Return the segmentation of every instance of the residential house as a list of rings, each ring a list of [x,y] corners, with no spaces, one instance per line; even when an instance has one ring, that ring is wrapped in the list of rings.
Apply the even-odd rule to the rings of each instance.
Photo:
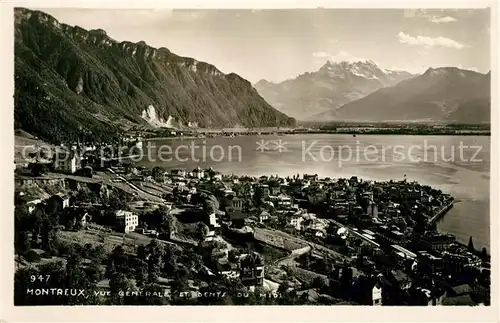
[[[303,179],[307,181],[311,181],[315,182],[318,181],[319,177],[317,174],[310,175],[306,174],[304,174],[303,177]]]
[[[276,201],[276,205],[278,209],[288,209],[292,207],[292,198],[288,196],[281,194],[277,196]]]
[[[264,175],[263,175],[259,177],[259,181],[262,182],[266,181],[270,178],[268,176]]]
[[[54,210],[57,212],[59,212],[66,208],[70,206],[70,201],[69,196],[66,195],[62,193],[58,193],[50,197],[47,201],[48,206],[50,210]]]
[[[253,286],[262,286],[264,281],[264,263],[261,257],[256,253],[252,253],[248,254],[244,254],[240,256],[240,279],[243,284],[248,287]]]
[[[262,195],[263,198],[265,199],[269,198],[270,192],[269,186],[266,184],[261,184],[263,185],[259,185],[258,189],[261,191]]]
[[[202,169],[198,167],[197,168],[193,170],[192,175],[193,173],[193,177],[200,179],[204,178],[205,174],[205,171]]]
[[[302,226],[302,221],[303,223],[304,219],[302,216],[298,215],[294,215],[288,219],[288,224],[293,227],[297,230],[301,230]]]
[[[324,202],[327,200],[327,196],[325,192],[324,191],[320,191],[308,195],[308,199],[311,204],[316,205]]]
[[[118,227],[121,229],[126,233],[134,231],[138,225],[138,217],[135,213],[123,210],[119,210],[115,212]]]
[[[319,219],[314,215],[310,213],[308,214],[302,215],[303,218],[309,220],[310,220],[308,227],[309,228],[316,231],[321,230],[326,230],[326,229],[328,226],[328,222],[323,219]]]
[[[91,218],[90,214],[88,212],[86,207],[78,207],[72,206],[71,212],[75,215],[74,219],[75,222],[79,222],[80,226],[84,228],[86,227]]]
[[[58,149],[54,155],[54,161],[53,166],[55,171],[72,174],[81,168],[81,158],[76,150]]]
[[[183,169],[175,169],[171,170],[171,176],[176,176],[184,178],[186,175],[186,171]]]
[[[232,197],[228,198],[228,205],[234,210],[241,211],[243,208],[243,199],[239,198],[235,196],[230,196]]]
[[[400,289],[405,290],[409,289],[411,286],[412,281],[410,277],[401,270],[397,269],[398,270],[391,270],[390,274],[388,278],[393,284],[394,285],[399,287]]]
[[[421,247],[425,250],[438,251],[442,251],[447,250],[450,246],[456,242],[454,236],[452,235],[436,233],[429,233],[420,237],[418,242]]]
[[[168,176],[168,172],[158,167],[154,167],[152,171],[152,178],[155,182],[160,183],[164,183],[165,178]]]
[[[212,180],[221,181],[222,181],[223,175],[221,173],[217,172],[214,172],[216,173],[212,176]]]
[[[268,220],[270,217],[270,215],[268,211],[264,210],[262,210],[262,211],[259,215],[259,222],[261,222],[261,223]]]
[[[433,198],[432,196],[428,194],[422,193],[421,197],[420,198],[420,202],[423,204],[430,204],[432,202]]]
[[[205,242],[210,242],[215,240],[216,234],[214,230],[209,230],[209,231],[205,237]]]
[[[322,229],[318,229],[314,230],[314,236],[320,238],[325,238],[327,234],[326,230]]]
[[[418,253],[417,251],[418,269],[421,271],[425,271],[429,272],[433,274],[441,273],[443,268],[443,260],[441,257],[437,257],[428,253],[429,252],[423,251],[419,251]]]
[[[216,260],[216,268],[218,273],[225,276],[229,278],[236,278],[240,277],[241,272],[238,267],[238,264],[230,262],[227,257],[222,257],[217,259]]]
[[[208,227],[214,231],[219,231],[221,227],[220,222],[220,220],[215,212],[208,215]]]
[[[26,198],[28,197],[22,199],[25,201],[25,202],[28,212],[31,213],[35,210],[38,204],[42,203],[42,200],[38,198],[34,199],[35,198]]]
[[[195,195],[193,194],[197,194],[197,190],[196,186],[192,185],[192,183],[190,183],[187,188],[188,192],[188,194]]]
[[[279,185],[274,185],[270,186],[270,193],[271,195],[275,195],[275,196],[280,194],[281,193],[281,189]]]
[[[403,246],[407,243],[407,239],[405,235],[401,232],[397,230],[392,230],[388,227],[384,225],[383,225],[379,227],[379,231],[377,233],[378,236],[384,240],[392,244],[402,245]]]
[[[452,273],[457,273],[461,272],[463,268],[467,266],[480,267],[482,262],[478,257],[470,253],[465,252],[459,253],[453,253],[445,251],[442,255],[443,262],[443,266],[446,271]]]
[[[372,297],[373,305],[378,306],[382,305],[382,286],[381,288],[380,284],[377,283],[373,286],[372,291]]]
[[[367,213],[370,217],[374,218],[378,218],[378,205],[371,200],[370,201],[367,208]]]

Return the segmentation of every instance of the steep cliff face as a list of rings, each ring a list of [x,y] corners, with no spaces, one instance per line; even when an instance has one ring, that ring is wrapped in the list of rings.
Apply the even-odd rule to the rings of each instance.
[[[15,126],[51,140],[60,140],[78,135],[76,129],[92,133],[98,137],[112,136],[125,125],[143,124],[150,126],[165,126],[171,118],[182,124],[198,125],[202,127],[229,127],[237,124],[251,127],[285,125],[292,125],[296,121],[271,107],[253,88],[249,82],[235,74],[224,74],[212,65],[190,58],[177,56],[165,48],[154,49],[143,42],[118,42],[107,36],[104,30],[88,30],[59,23],[56,19],[42,12],[25,9],[15,9]],[[154,106],[156,120],[152,122],[143,116]]]

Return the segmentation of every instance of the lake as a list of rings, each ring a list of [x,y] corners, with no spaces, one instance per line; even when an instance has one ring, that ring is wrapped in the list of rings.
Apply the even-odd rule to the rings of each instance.
[[[255,176],[277,174],[283,176],[298,174],[317,174],[323,177],[344,177],[357,176],[367,180],[400,180],[405,179],[432,186],[452,195],[457,199],[455,206],[437,225],[441,231],[454,234],[459,241],[466,243],[471,235],[476,248],[489,247],[490,240],[489,202],[490,198],[490,136],[414,136],[392,135],[359,135],[355,136],[339,134],[303,134],[279,136],[238,136],[233,138],[225,137],[197,139],[155,140],[145,143],[144,147],[150,157],[143,157],[140,164],[150,167],[181,168],[191,170],[198,166],[205,168],[210,167],[227,174],[248,175]]]

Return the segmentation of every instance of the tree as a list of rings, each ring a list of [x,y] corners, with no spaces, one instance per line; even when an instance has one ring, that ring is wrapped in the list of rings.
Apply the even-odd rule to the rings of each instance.
[[[236,262],[240,254],[240,251],[237,249],[230,249],[228,253],[228,258],[230,262]]]
[[[156,283],[161,270],[161,265],[163,262],[163,257],[165,253],[163,247],[159,244],[157,240],[152,240],[146,247],[147,260],[148,270],[148,283]]]
[[[475,250],[473,242],[472,236],[470,236],[467,249],[469,253],[470,251],[472,254]]]
[[[45,212],[43,208],[37,207],[33,212],[31,216],[31,220],[32,226],[31,225],[32,241],[32,245],[34,245],[38,244],[38,240],[40,233],[43,220],[46,216]]]
[[[86,272],[83,267],[81,261],[82,259],[79,253],[75,252],[69,256],[67,260],[66,271],[66,286],[71,286],[71,288],[80,289],[85,289],[88,293],[91,292],[91,288],[93,287],[93,283],[89,279]],[[85,296],[79,295],[75,297],[71,297],[67,300],[69,305],[75,305],[86,304],[87,300],[86,300]]]
[[[203,208],[205,212],[205,213],[210,214],[215,213],[218,209],[219,211],[220,204],[217,198],[213,195],[202,195],[203,201]]]
[[[111,253],[108,258],[106,268],[106,272],[105,276],[110,279],[119,273],[122,274],[127,274],[129,271],[128,257],[125,254],[122,246],[117,246]]]
[[[261,206],[264,202],[264,193],[263,188],[259,186],[259,187],[256,188],[253,198],[254,200],[254,205],[257,206]]]
[[[173,216],[171,215],[169,210],[166,207],[162,206],[148,213],[144,216],[144,220],[148,227],[158,230],[160,233],[164,232],[168,233],[170,232],[173,220]]]
[[[30,249],[31,244],[29,238],[28,232],[23,230],[24,231],[15,231],[15,253],[19,255],[23,254],[28,250]]]
[[[136,259],[135,266],[134,276],[136,281],[136,286],[140,288],[143,288],[146,284],[148,275],[147,270],[147,266],[148,266],[145,260],[141,259]]]
[[[90,259],[97,263],[101,264],[106,257],[106,251],[103,246],[104,245],[96,245],[96,246],[92,248],[89,252],[89,255]]]
[[[175,220],[176,220],[172,214],[169,210],[163,209],[161,222],[160,227],[160,231],[169,234],[173,231],[175,231]]]
[[[290,288],[290,286],[288,282],[289,281],[283,281],[280,285],[277,291],[279,294],[283,294],[287,293],[289,288]]]
[[[30,165],[31,169],[30,169],[33,176],[40,176],[45,174],[48,172],[48,168],[46,164],[40,163],[35,163]]]
[[[202,243],[207,235],[209,231],[209,230],[208,226],[201,222],[198,222],[195,233],[195,239],[199,242],[197,243]]]
[[[30,230],[31,222],[30,215],[26,207],[21,205],[15,208],[15,220],[14,224],[15,232],[15,250],[16,254],[22,254],[27,251],[30,247],[29,235],[28,234]]]
[[[481,258],[483,261],[487,260],[488,257],[487,250],[484,246],[481,251]]]
[[[110,300],[112,305],[124,305],[124,300],[121,294],[130,289],[131,285],[124,274],[120,272],[114,272],[110,277],[109,285],[110,287],[111,296]]]
[[[57,241],[57,237],[55,231],[56,230],[54,225],[47,216],[42,222],[41,237],[41,246],[43,250],[45,250],[50,256],[55,250],[55,242]]]
[[[24,258],[29,262],[38,262],[42,259],[41,258],[38,253],[33,250],[30,250],[25,253]]]
[[[86,268],[86,273],[90,282],[95,283],[96,283],[101,280],[102,275],[99,263],[93,262]]]

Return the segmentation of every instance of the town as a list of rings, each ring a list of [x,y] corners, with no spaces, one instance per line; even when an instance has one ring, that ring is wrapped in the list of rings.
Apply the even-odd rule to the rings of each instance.
[[[120,304],[164,305],[173,304],[267,305],[302,304],[345,305],[490,305],[490,257],[485,249],[475,250],[471,237],[468,245],[461,244],[453,235],[440,233],[435,225],[454,206],[454,198],[442,191],[411,181],[366,181],[355,176],[348,178],[322,178],[314,174],[297,174],[286,178],[277,175],[256,177],[223,174],[212,168],[179,169],[148,168],[134,164],[130,159],[99,155],[101,151],[97,145],[73,144],[54,147],[46,152],[33,151],[31,159],[15,164],[15,250],[16,256],[15,305]],[[84,290],[86,296],[42,295],[26,291],[49,288]],[[140,142],[128,137],[130,143],[140,149]]]

